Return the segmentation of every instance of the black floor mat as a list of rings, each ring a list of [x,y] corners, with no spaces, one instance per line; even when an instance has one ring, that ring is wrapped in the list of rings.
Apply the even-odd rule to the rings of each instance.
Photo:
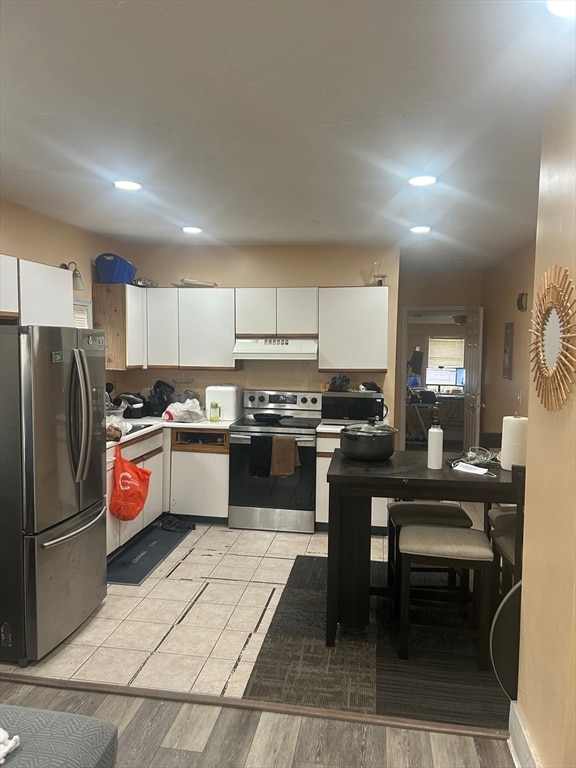
[[[190,531],[190,523],[180,521],[176,518],[173,519],[187,527],[183,530],[167,530],[163,528],[162,517],[143,531],[141,535],[137,536],[110,558],[107,568],[107,579],[109,583],[138,585],[167,557],[169,553],[179,545]]]

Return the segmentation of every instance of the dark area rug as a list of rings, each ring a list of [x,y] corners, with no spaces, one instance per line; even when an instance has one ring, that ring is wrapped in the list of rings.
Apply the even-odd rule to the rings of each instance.
[[[339,626],[335,648],[327,648],[325,642],[326,558],[299,556],[296,560],[247,685],[243,698],[460,725],[508,730],[509,700],[502,690],[492,670],[479,671],[476,661],[475,640],[464,632],[415,626],[410,633],[410,659],[400,660],[397,654],[398,620],[394,617],[392,600],[381,597],[371,597],[371,622],[364,628]],[[411,616],[411,621],[424,624],[437,619],[438,610],[420,605]],[[447,626],[462,625],[462,620],[457,609],[446,606],[442,609],[442,619]],[[373,583],[385,584],[386,563],[372,563]]]
[[[147,576],[178,546],[195,524],[179,520],[174,516],[163,516],[148,527],[112,556],[107,565],[107,579],[108,583],[137,585],[142,583]]]

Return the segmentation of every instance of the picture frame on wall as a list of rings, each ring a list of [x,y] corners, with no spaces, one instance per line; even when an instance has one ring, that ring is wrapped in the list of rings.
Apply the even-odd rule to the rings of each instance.
[[[507,379],[512,379],[513,348],[514,330],[514,322],[505,323],[504,343],[503,364],[503,377]]]

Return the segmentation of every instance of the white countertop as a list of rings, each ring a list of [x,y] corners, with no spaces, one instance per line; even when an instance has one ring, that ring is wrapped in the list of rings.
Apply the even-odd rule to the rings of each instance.
[[[231,421],[225,421],[211,422],[206,419],[195,422],[185,422],[165,421],[160,417],[144,417],[141,419],[131,419],[125,420],[136,426],[148,425],[143,429],[138,429],[123,436],[120,441],[109,441],[105,444],[107,449],[118,444],[124,444],[137,437],[149,434],[153,432],[160,427],[176,428],[207,429],[214,430],[228,429],[233,422]],[[328,424],[320,423],[317,428],[317,435],[338,433],[347,425],[339,424]]]
[[[107,449],[118,444],[122,445],[129,442],[135,438],[147,435],[152,433],[159,428],[169,427],[168,428],[216,429],[228,429],[232,421],[225,421],[211,422],[206,419],[195,422],[186,422],[166,421],[159,417],[144,417],[140,419],[125,419],[130,425],[138,427],[135,431],[130,431],[118,441],[106,441],[106,447]],[[139,428],[146,425],[144,429]]]

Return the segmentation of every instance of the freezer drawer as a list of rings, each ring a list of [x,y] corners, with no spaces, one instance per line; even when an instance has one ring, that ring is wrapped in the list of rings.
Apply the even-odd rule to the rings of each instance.
[[[53,528],[35,536],[26,536],[24,540],[25,573],[26,657],[30,660],[37,660],[43,657],[79,627],[97,607],[106,595],[106,524],[104,499],[99,504]]]

